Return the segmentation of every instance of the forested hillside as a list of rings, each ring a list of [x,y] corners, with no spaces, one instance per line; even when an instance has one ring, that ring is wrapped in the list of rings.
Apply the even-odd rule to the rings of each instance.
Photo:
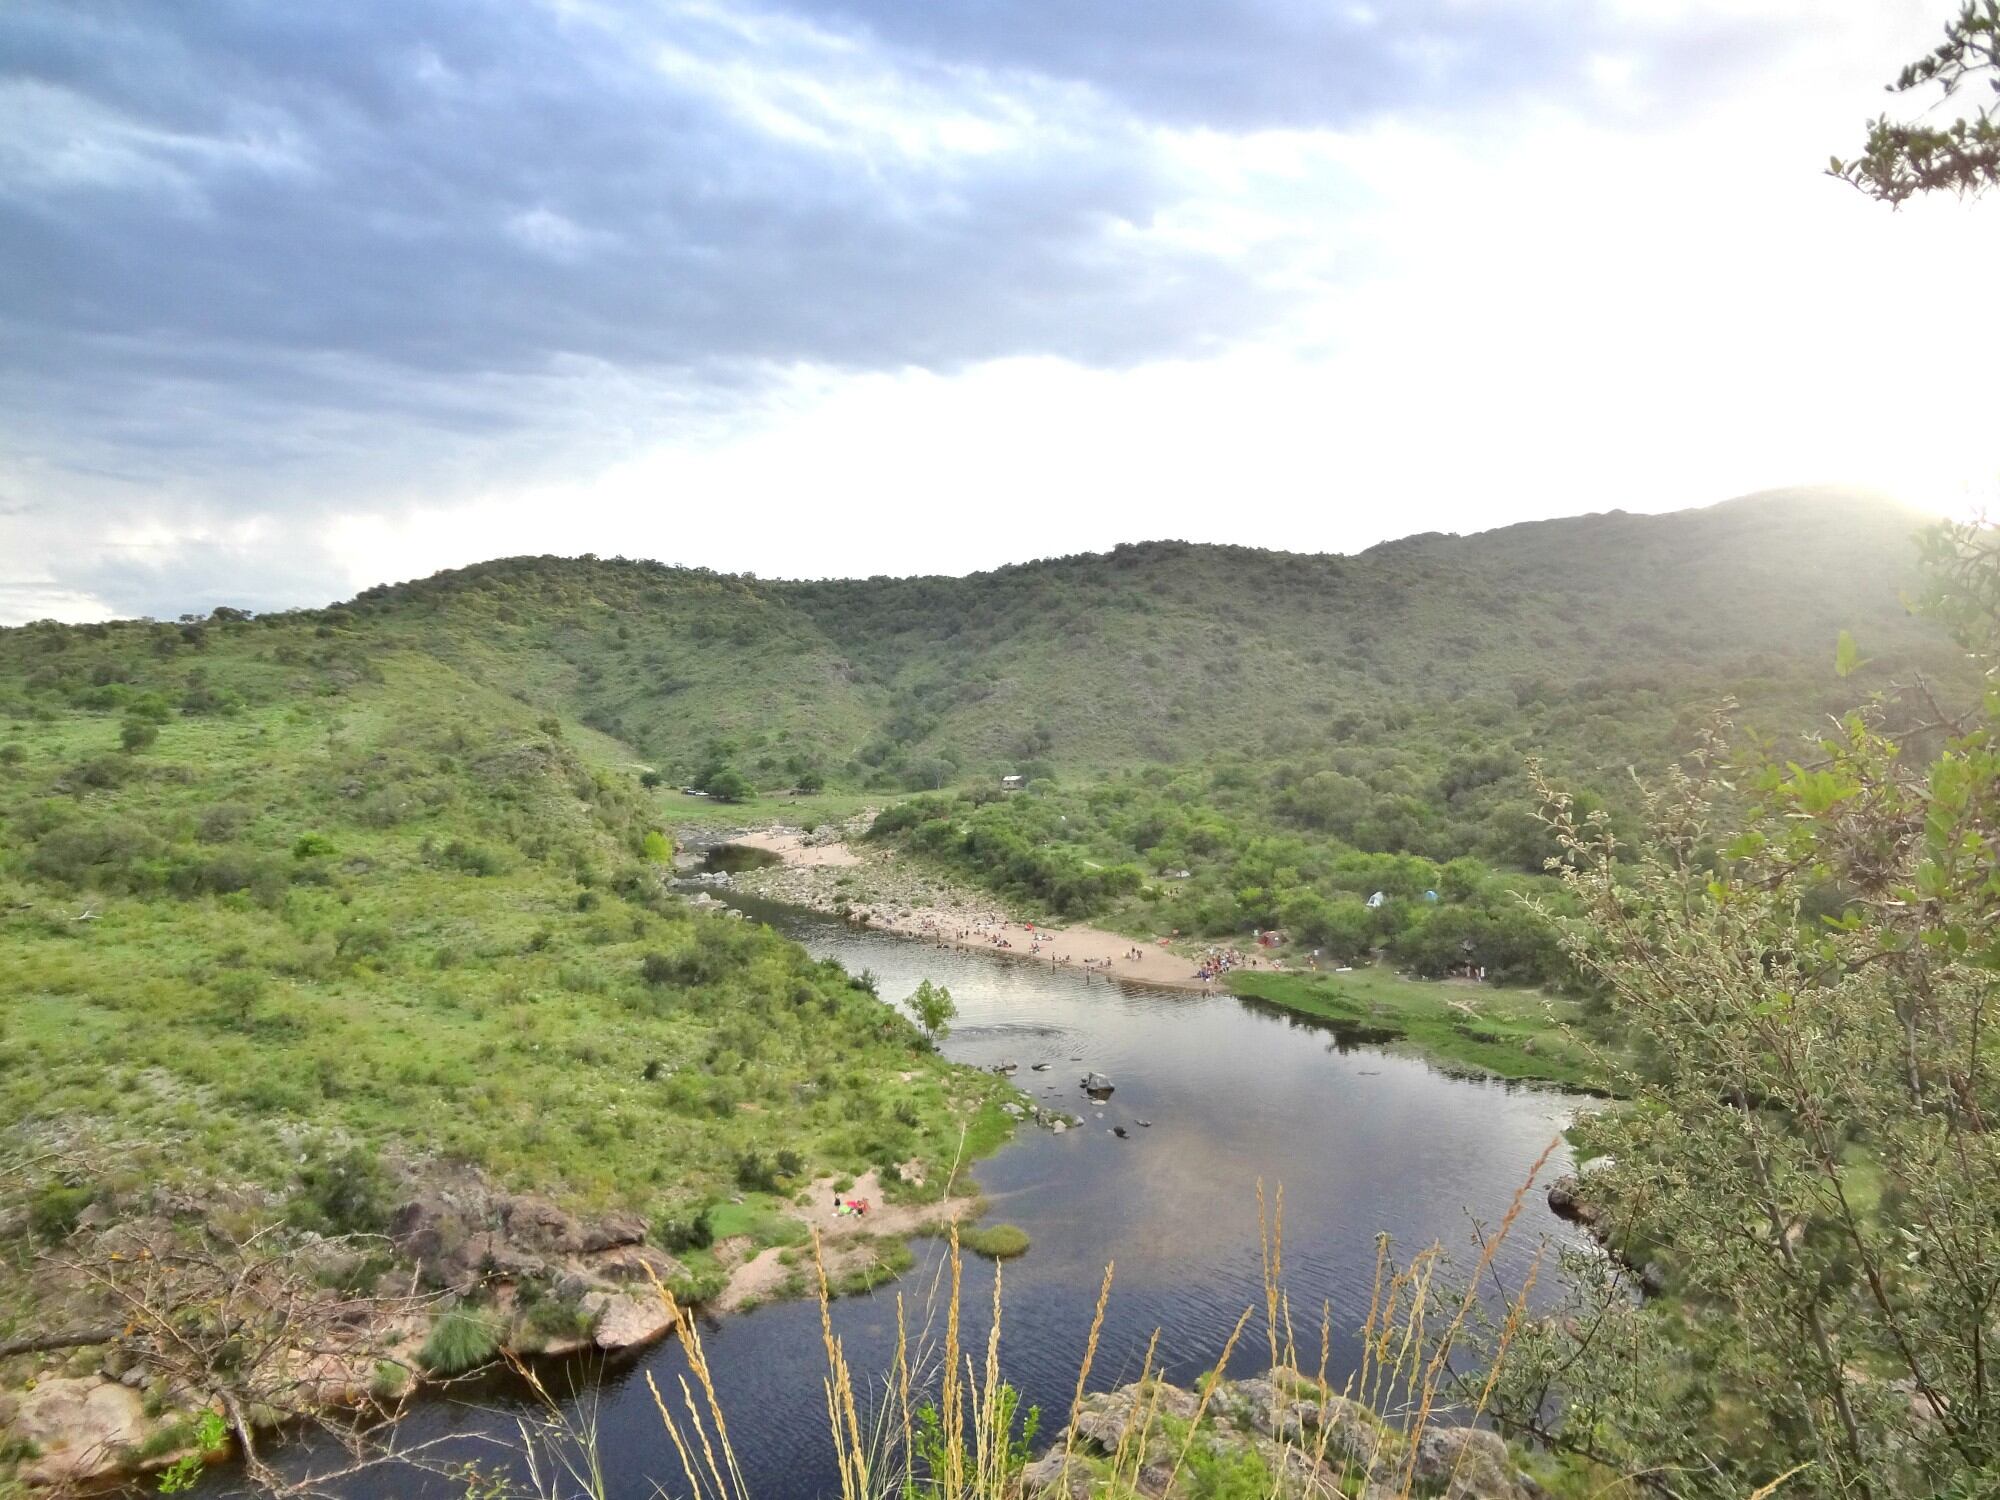
[[[1708,704],[1734,695],[1757,726],[1801,728],[1856,696],[1826,671],[1838,631],[1851,629],[1884,678],[1916,665],[1951,676],[1958,660],[1940,633],[1905,611],[1923,517],[1872,497],[1794,490],[1656,517],[1609,513],[1464,536],[1414,536],[1347,558],[1157,541],[970,576],[789,583],[598,559],[511,559],[366,592],[339,616],[343,626],[423,648],[537,705],[577,714],[682,779],[727,761],[764,787],[807,777],[894,790],[942,785],[963,773],[1074,771],[1200,759],[1220,750],[1282,756],[1338,744],[1428,745],[1445,725],[1515,749],[1532,746],[1581,772],[1657,762],[1681,747]]]

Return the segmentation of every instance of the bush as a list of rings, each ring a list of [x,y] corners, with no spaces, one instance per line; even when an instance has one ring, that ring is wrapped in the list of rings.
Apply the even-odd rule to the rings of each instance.
[[[652,1226],[652,1236],[659,1246],[670,1253],[678,1254],[710,1247],[714,1240],[712,1207],[705,1206],[692,1213],[664,1214],[655,1220]]]
[[[29,1203],[28,1220],[30,1231],[44,1243],[55,1244],[67,1238],[76,1228],[82,1214],[94,1197],[93,1189],[85,1186],[73,1186],[52,1179],[33,1195]]]
[[[335,852],[335,846],[330,838],[323,834],[315,832],[302,833],[295,841],[291,851],[294,858],[302,860],[331,854]]]
[[[299,1172],[299,1188],[293,1217],[328,1234],[379,1233],[388,1223],[392,1187],[388,1174],[373,1151],[357,1144],[336,1152],[322,1147],[311,1151]]]
[[[481,845],[455,839],[446,845],[442,853],[443,860],[448,866],[478,877],[491,877],[504,873],[505,861],[498,852]]]
[[[121,727],[120,736],[121,747],[129,753],[149,747],[158,740],[158,727],[153,723],[135,717],[126,719]]]
[[[446,1376],[460,1374],[490,1362],[499,1350],[499,1335],[491,1320],[463,1307],[450,1309],[437,1320],[418,1355],[419,1362],[432,1373]]]

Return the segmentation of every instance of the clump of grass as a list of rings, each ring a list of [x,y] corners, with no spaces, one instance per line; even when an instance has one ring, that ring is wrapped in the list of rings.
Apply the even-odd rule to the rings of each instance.
[[[961,1231],[959,1238],[961,1245],[974,1253],[996,1261],[1014,1258],[1024,1254],[1030,1246],[1030,1237],[1024,1229],[1012,1224],[1003,1223],[989,1226],[974,1226]]]
[[[498,1354],[500,1346],[498,1330],[487,1317],[463,1307],[448,1310],[434,1324],[418,1356],[420,1363],[433,1374],[444,1376],[460,1374],[493,1361]]]

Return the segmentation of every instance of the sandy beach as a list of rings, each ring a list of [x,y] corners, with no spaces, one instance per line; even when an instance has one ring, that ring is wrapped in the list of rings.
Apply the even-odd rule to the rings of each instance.
[[[895,851],[856,847],[845,839],[780,827],[739,835],[730,841],[778,855],[780,866],[737,876],[737,886],[748,893],[838,914],[875,929],[944,946],[976,948],[1023,960],[1074,968],[1115,980],[1199,991],[1217,987],[1197,976],[1199,956],[1173,950],[1158,938],[1142,941],[1082,924],[1047,925],[1018,920],[983,893],[957,886],[899,859]],[[1283,970],[1281,965],[1253,954],[1240,960],[1249,968]]]

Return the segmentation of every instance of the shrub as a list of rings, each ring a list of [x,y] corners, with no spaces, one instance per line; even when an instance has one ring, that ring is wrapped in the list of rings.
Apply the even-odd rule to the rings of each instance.
[[[66,1239],[76,1228],[84,1209],[88,1207],[95,1194],[88,1186],[73,1186],[52,1179],[33,1195],[29,1204],[28,1221],[31,1232],[45,1243],[54,1244]]]
[[[442,858],[447,865],[477,877],[490,877],[503,873],[505,866],[502,856],[490,848],[460,840],[453,840],[442,850]]]
[[[335,852],[335,846],[330,838],[323,834],[315,832],[302,833],[295,841],[291,851],[294,858],[302,860],[331,854]]]
[[[448,1310],[436,1321],[418,1355],[418,1360],[427,1370],[440,1375],[456,1375],[490,1362],[499,1350],[499,1335],[492,1322],[479,1313],[461,1307]]]
[[[710,1247],[714,1239],[712,1207],[704,1206],[693,1213],[663,1214],[652,1224],[652,1237],[661,1248],[671,1253],[678,1254]]]
[[[329,1234],[378,1233],[388,1224],[391,1187],[389,1176],[374,1151],[356,1144],[336,1152],[323,1147],[311,1151],[301,1168],[294,1217]]]

